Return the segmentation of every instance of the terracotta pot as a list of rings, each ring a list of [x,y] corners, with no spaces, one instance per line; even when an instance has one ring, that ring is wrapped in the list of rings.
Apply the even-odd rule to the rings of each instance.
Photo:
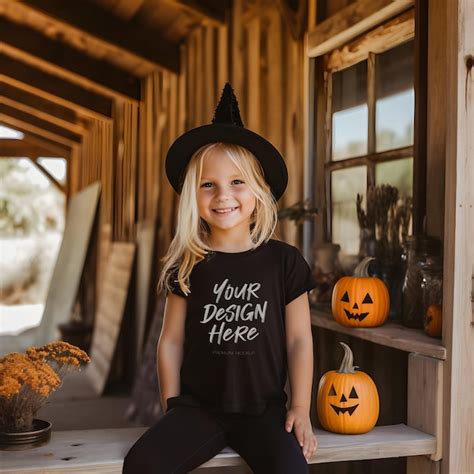
[[[38,419],[33,419],[33,428],[31,431],[14,433],[4,432],[0,432],[0,450],[6,450],[10,451],[23,450],[38,447],[48,443],[51,436],[52,423],[50,422]]]

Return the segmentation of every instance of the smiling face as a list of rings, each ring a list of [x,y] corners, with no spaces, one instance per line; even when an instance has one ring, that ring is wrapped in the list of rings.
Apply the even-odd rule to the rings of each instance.
[[[377,389],[372,379],[365,372],[358,371],[353,374],[340,373],[336,371],[329,371],[321,377],[317,397],[317,408],[318,418],[323,428],[331,432],[347,434],[365,433],[373,428],[379,416],[379,399]]]
[[[351,302],[348,291],[345,291],[340,301],[347,304],[343,305],[343,309],[346,315],[349,320],[354,319],[354,320],[363,321],[368,315],[371,309],[370,305],[373,305],[373,300],[368,292],[363,299],[359,304],[355,301]]]
[[[333,290],[332,299],[332,311],[334,319],[343,325],[354,327],[375,327],[384,323],[387,318],[390,305],[390,300],[388,291],[383,281],[374,277],[342,277],[336,284]]]
[[[199,216],[210,226],[212,238],[219,240],[224,237],[228,240],[250,242],[249,229],[252,214],[256,204],[256,198],[247,184],[240,170],[226,154],[220,148],[215,148],[203,159],[202,176],[198,186],[197,197]]]
[[[342,406],[343,402],[345,405],[348,401],[344,393],[338,394],[333,384],[332,384],[327,397],[336,397],[335,400],[339,397],[339,405],[330,402],[330,405],[333,409],[337,415],[348,413],[350,417],[359,405],[359,403],[354,404],[349,406]],[[352,386],[349,397],[354,402],[358,400],[358,396],[356,390],[354,386]]]

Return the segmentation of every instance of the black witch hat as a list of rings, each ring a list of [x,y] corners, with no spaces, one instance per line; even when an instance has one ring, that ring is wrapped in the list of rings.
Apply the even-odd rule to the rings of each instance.
[[[211,124],[204,125],[190,130],[178,137],[168,150],[165,166],[167,177],[175,191],[180,195],[184,177],[185,169],[193,154],[204,145],[217,142],[224,142],[241,145],[253,153],[259,161],[263,169],[265,179],[269,185],[276,201],[282,196],[286,188],[288,180],[287,168],[281,155],[271,143],[258,134],[244,127],[240,114],[238,103],[231,86],[227,81],[215,111]]]

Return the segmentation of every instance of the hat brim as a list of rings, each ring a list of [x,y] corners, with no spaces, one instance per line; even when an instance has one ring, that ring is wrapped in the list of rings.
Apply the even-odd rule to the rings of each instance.
[[[262,165],[265,179],[271,187],[275,200],[279,199],[283,194],[287,186],[288,176],[286,165],[283,158],[276,148],[266,139],[254,132],[243,127],[228,124],[208,124],[190,130],[176,139],[169,149],[166,157],[165,168],[167,176],[172,186],[179,195],[180,193],[185,169],[192,156],[198,149],[207,144],[217,142],[224,142],[241,145],[253,153]]]

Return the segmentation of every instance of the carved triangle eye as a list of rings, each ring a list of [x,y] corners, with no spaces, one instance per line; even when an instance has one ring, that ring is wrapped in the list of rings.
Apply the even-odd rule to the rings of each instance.
[[[347,291],[346,291],[341,299],[341,301],[349,303],[349,296]]]
[[[362,303],[365,304],[372,304],[373,302],[372,298],[370,297],[369,293],[367,293]]]
[[[335,390],[334,385],[331,385],[330,391],[329,392],[329,396],[335,396],[337,395]]]
[[[349,398],[358,398],[357,392],[356,391],[354,387],[353,387],[350,393]]]

